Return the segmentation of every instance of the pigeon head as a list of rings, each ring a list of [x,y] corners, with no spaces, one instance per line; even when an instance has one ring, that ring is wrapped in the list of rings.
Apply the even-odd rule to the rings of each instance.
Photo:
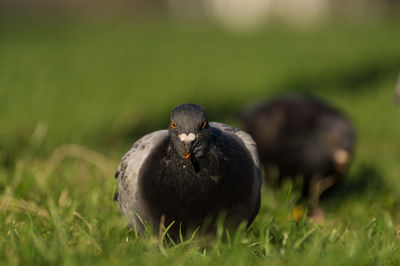
[[[174,149],[182,159],[188,159],[193,156],[197,158],[202,157],[207,152],[209,145],[209,141],[211,137],[211,131],[207,119],[207,115],[204,108],[195,104],[183,104],[174,108],[171,113],[170,117],[169,136]]]

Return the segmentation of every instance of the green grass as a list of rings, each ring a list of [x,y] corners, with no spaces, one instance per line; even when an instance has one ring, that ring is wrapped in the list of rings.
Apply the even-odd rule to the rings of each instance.
[[[400,25],[398,21],[373,23],[330,24],[305,31],[298,31],[279,25],[273,25],[260,32],[240,36],[223,31],[209,24],[185,24],[172,21],[124,19],[55,23],[48,21],[19,23],[7,19],[0,24],[0,265],[65,264],[94,264],[98,265],[135,264],[249,265],[254,264],[333,265],[398,264],[400,260],[400,140],[399,109],[392,104],[392,96],[400,66]],[[287,91],[305,91],[314,93],[335,104],[348,113],[357,128],[358,136],[356,155],[348,176],[337,190],[327,194],[322,203],[328,218],[320,225],[309,220],[293,221],[292,212],[299,195],[290,183],[277,191],[264,187],[261,211],[250,229],[227,233],[223,231],[210,240],[198,234],[191,240],[172,246],[162,246],[155,237],[146,236],[138,238],[130,232],[112,197],[117,183],[113,176],[122,155],[138,137],[153,130],[167,127],[170,109],[181,102],[196,102],[206,107],[211,119],[238,126],[236,115],[248,104]]]

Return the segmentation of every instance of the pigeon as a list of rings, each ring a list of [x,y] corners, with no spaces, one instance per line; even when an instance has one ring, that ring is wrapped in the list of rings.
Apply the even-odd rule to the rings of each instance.
[[[208,121],[206,112],[204,108],[195,104],[183,104],[174,108],[170,115],[170,122],[168,130],[161,130],[150,133],[137,140],[132,147],[123,157],[118,168],[116,175],[118,179],[118,191],[116,196],[122,215],[128,218],[131,228],[142,235],[148,227],[152,233],[158,232],[160,237],[165,228],[172,239],[176,239],[180,234],[184,235],[200,228],[208,232],[215,230],[218,218],[225,215],[226,225],[235,228],[244,222],[249,227],[258,213],[260,206],[261,173],[259,160],[255,143],[249,134],[222,123]]]
[[[319,197],[327,189],[337,183],[338,179],[345,174],[352,157],[356,138],[355,130],[348,118],[335,108],[312,96],[296,94],[290,94],[273,99],[268,102],[264,102],[248,108],[241,113],[241,121],[245,130],[253,137],[259,150],[259,155],[266,174],[266,178],[269,183],[276,183],[281,184],[284,179],[289,178],[303,177],[303,197],[307,198],[311,212],[311,216],[315,214],[317,219],[323,218],[323,212],[319,207]]]

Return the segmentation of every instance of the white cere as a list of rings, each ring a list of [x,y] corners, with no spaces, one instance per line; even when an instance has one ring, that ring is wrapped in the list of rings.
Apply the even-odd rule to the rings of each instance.
[[[180,134],[179,137],[181,141],[185,142],[189,142],[194,141],[196,137],[194,133],[189,133],[187,136],[184,132],[183,134]]]

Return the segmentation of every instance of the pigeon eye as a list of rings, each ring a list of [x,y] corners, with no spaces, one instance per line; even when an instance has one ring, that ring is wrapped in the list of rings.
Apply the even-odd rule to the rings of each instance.
[[[176,126],[174,122],[172,120],[171,123],[172,128],[176,129]]]
[[[201,127],[202,129],[206,127],[207,123],[207,121],[205,120],[202,125]]]

